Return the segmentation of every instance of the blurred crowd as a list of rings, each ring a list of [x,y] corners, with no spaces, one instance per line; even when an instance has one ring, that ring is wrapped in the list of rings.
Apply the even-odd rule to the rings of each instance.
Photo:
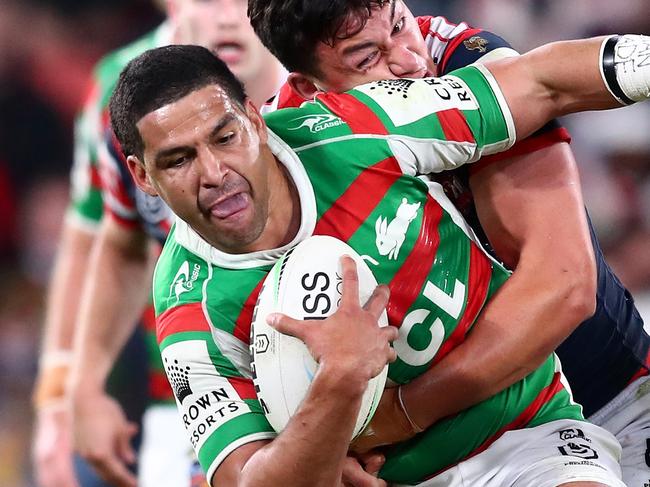
[[[74,115],[83,98],[92,65],[104,53],[141,35],[161,20],[161,13],[151,0],[1,0],[0,5],[0,485],[7,487],[33,486],[28,454],[31,426],[29,396],[35,374],[45,288],[56,249],[58,234],[67,202],[69,169],[72,159],[72,128]],[[635,296],[647,323],[650,319],[650,131],[650,104],[606,114],[591,113],[573,116],[564,121],[573,136],[573,148],[580,166],[585,199],[611,266]],[[548,41],[616,32],[650,33],[650,1],[626,0],[624,7],[607,0],[406,0],[415,14],[442,14],[452,21],[463,20],[501,35],[522,52]]]

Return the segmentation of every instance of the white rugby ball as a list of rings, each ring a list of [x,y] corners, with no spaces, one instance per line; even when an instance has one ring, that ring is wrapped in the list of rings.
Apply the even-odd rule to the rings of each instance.
[[[253,380],[258,397],[270,424],[278,433],[283,429],[305,396],[318,367],[307,347],[301,340],[278,332],[266,323],[266,317],[273,312],[280,312],[296,319],[323,319],[335,312],[340,302],[342,285],[340,257],[345,254],[350,255],[356,262],[359,281],[360,303],[365,303],[377,285],[377,281],[365,261],[347,244],[335,238],[327,236],[312,236],[291,249],[277,262],[265,280],[256,305],[251,330],[251,347]],[[381,373],[370,381],[363,397],[352,438],[356,437],[367,425],[372,417],[383,392],[387,377],[388,365]],[[379,321],[381,326],[386,326],[388,322],[385,310]]]

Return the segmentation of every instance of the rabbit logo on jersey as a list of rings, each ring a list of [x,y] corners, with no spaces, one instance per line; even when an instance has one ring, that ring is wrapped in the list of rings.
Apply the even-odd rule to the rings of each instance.
[[[315,114],[313,115],[309,115],[296,118],[291,122],[299,122],[297,126],[287,129],[290,130],[298,130],[307,127],[311,133],[317,133],[329,128],[336,127],[344,124],[345,122],[337,116],[332,114]]]
[[[402,198],[402,201],[396,212],[395,216],[389,223],[387,218],[382,216],[377,217],[375,228],[376,232],[376,244],[379,254],[383,256],[388,255],[388,259],[397,260],[402,245],[405,239],[405,236],[411,223],[417,216],[421,203],[409,203],[406,198]]]
[[[171,344],[165,348],[161,352],[166,372],[172,386],[182,418],[183,423],[190,435],[191,444],[195,448],[200,448],[203,444],[216,430],[229,421],[243,414],[250,412],[250,408],[240,397],[235,389],[226,378],[214,375],[214,368],[206,343],[201,340],[190,340]]]

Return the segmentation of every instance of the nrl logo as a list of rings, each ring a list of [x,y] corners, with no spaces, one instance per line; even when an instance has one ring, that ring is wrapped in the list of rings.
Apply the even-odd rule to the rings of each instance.
[[[473,36],[463,42],[464,46],[469,50],[477,50],[481,53],[485,53],[488,49],[486,48],[488,41],[483,38],[479,36]]]
[[[326,129],[338,126],[343,125],[345,122],[335,115],[329,114],[322,114],[318,115],[309,115],[296,118],[291,122],[300,122],[298,125],[288,130],[298,130],[304,127],[307,127],[311,133],[317,133]]]

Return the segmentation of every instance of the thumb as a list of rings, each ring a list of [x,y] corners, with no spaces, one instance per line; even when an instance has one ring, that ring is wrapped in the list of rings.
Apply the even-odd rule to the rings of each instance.
[[[308,325],[305,321],[294,319],[282,313],[272,313],[267,316],[267,323],[276,330],[281,333],[298,338],[304,341],[305,332]]]

